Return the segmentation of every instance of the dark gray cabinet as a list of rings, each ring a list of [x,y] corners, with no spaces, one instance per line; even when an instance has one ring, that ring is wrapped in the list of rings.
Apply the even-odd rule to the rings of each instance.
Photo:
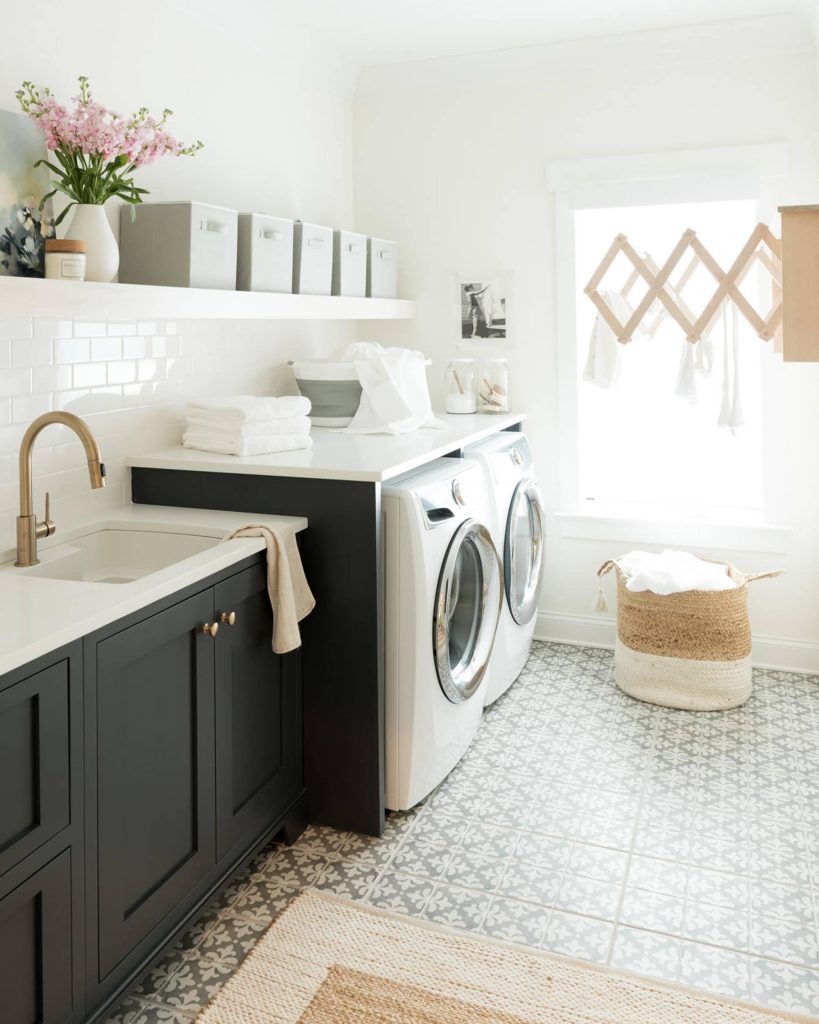
[[[215,645],[216,667],[216,808],[218,857],[226,857],[237,846],[255,838],[285,807],[300,784],[302,770],[301,651],[278,657],[271,649],[271,618],[265,567],[258,564],[215,586],[215,620],[222,623]]]
[[[74,1018],[75,998],[72,971],[72,901],[71,852],[67,849],[25,880],[8,889],[8,883],[0,879],[0,1020],[5,1024],[65,1024]]]
[[[96,1024],[224,882],[270,835],[280,832],[291,842],[307,821],[302,760],[301,652],[281,657],[271,651],[272,615],[267,595],[263,555],[253,557],[0,679],[0,1024]],[[234,624],[222,623],[215,637],[201,628],[234,611]]]
[[[96,644],[96,718],[97,722],[96,789],[99,980],[101,980],[205,877],[216,861],[213,789],[214,765],[214,640],[198,628],[213,617],[213,593],[209,589]]]
[[[70,820],[70,661],[67,657],[0,692],[0,856],[0,875],[69,825]]]

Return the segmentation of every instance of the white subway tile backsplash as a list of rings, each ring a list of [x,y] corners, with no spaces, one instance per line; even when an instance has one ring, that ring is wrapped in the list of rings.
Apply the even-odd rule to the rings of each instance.
[[[16,316],[10,317],[0,317],[0,337],[12,339],[25,338],[32,338],[33,334],[33,321],[32,317]]]
[[[126,322],[108,321],[107,328],[107,334],[122,337],[135,334],[137,330],[137,325],[133,322]]]
[[[107,379],[109,384],[123,384],[133,382],[137,378],[136,363],[132,360],[122,360],[122,361],[107,363],[108,369]]]
[[[17,396],[12,399],[12,422],[26,425],[39,416],[52,410],[52,393],[44,393],[21,396]]]
[[[91,362],[89,363],[75,364],[73,368],[73,386],[76,388],[85,388],[106,384],[106,367],[104,363],[97,363]]]
[[[54,408],[62,410],[75,411],[74,405],[89,393],[87,390],[75,389],[56,391],[53,395]]]
[[[35,317],[33,321],[33,337],[37,340],[52,340],[56,338],[69,338],[73,336],[73,322],[69,320],[47,317]]]
[[[72,382],[72,365],[65,365],[53,365],[35,367],[32,372],[32,392],[37,393],[59,391],[70,389]]]
[[[25,339],[11,339],[11,367],[24,367],[47,366],[53,362],[52,339],[43,339],[25,338]]]
[[[105,336],[107,332],[107,325],[106,321],[88,320],[90,321],[74,321],[74,337],[96,337]]]
[[[31,369],[5,369],[0,375],[0,395],[7,395],[11,396],[31,394],[32,388],[32,373]]]
[[[74,321],[43,317],[0,317],[0,549],[13,547],[18,498],[18,451],[26,425],[39,414],[51,408],[72,411],[86,420],[98,440],[108,471],[108,487],[97,492],[89,489],[84,450],[69,428],[49,425],[38,438],[32,455],[37,506],[41,510],[45,489],[53,493],[53,517],[62,530],[130,500],[130,476],[125,464],[128,455],[180,442],[186,400],[200,395],[281,393],[291,382],[284,364],[304,352],[316,357],[327,355],[353,337],[351,325],[276,324],[211,321]]]
[[[145,337],[134,336],[132,337],[127,337],[123,339],[123,357],[126,359],[139,359],[146,355],[150,339]]]
[[[89,362],[90,357],[90,342],[88,338],[79,337],[71,339],[67,338],[54,339],[54,362],[59,363]]]
[[[118,337],[108,337],[104,338],[92,338],[90,344],[90,357],[92,361],[103,361],[118,360],[122,358],[122,340]]]

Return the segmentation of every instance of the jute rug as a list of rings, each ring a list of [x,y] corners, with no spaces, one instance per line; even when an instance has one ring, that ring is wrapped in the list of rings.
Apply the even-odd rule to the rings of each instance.
[[[316,891],[306,891],[276,920],[232,978],[199,1016],[196,1024],[771,1024],[814,1019],[760,1008],[675,985],[659,983],[633,975],[430,924]]]

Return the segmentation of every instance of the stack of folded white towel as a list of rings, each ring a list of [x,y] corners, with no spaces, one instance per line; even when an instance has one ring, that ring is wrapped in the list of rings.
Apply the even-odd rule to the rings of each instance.
[[[310,400],[301,396],[272,397],[235,396],[204,399],[189,402],[186,409],[186,426],[183,435],[183,447],[239,456],[250,456],[309,448],[312,444],[310,433]]]

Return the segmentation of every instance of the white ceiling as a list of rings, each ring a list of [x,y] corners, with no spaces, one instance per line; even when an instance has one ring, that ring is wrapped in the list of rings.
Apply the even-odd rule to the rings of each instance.
[[[572,40],[785,14],[798,15],[819,35],[819,0],[230,0],[142,0],[169,5],[232,40],[264,52],[272,44],[280,44],[273,52],[281,52],[281,43],[294,59],[305,48],[333,59],[354,73],[364,67],[444,56],[500,50]]]
[[[504,49],[566,40],[794,12],[813,19],[818,0],[606,0],[416,0],[267,0],[264,8],[274,16],[274,23],[296,24],[322,36],[349,62],[359,67],[439,56]]]

